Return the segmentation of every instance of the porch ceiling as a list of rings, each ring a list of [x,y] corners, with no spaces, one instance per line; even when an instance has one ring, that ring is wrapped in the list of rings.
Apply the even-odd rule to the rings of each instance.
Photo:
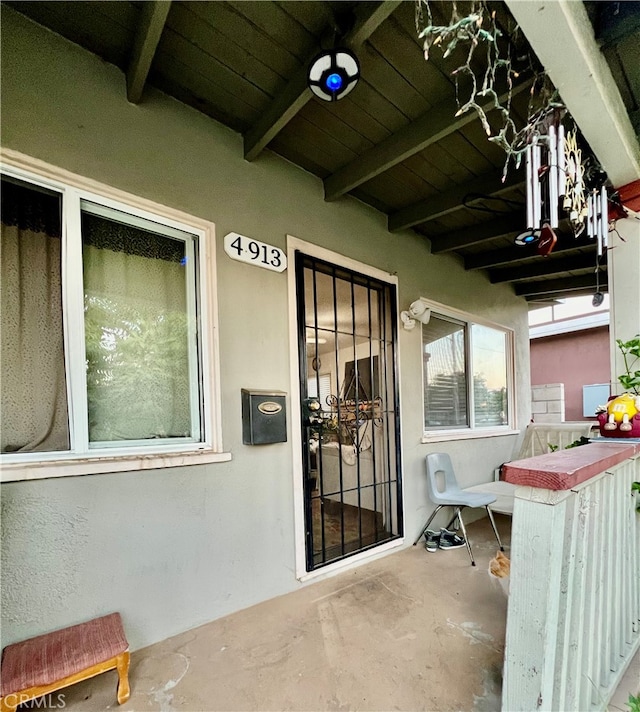
[[[538,256],[534,247],[515,247],[513,237],[524,228],[524,169],[510,168],[506,185],[499,182],[506,154],[487,140],[481,125],[472,112],[456,117],[455,91],[451,71],[454,65],[435,50],[426,63],[416,31],[414,1],[362,2],[325,0],[304,1],[156,2],[107,1],[99,2],[20,2],[8,0],[4,3],[119,67],[125,73],[127,98],[132,102],[144,101],[144,85],[152,85],[242,134],[246,160],[260,160],[261,151],[268,148],[323,180],[326,201],[339,200],[348,194],[387,214],[390,232],[410,228],[431,241],[432,253],[457,252],[467,270],[487,270],[492,282],[511,282],[516,293],[535,301],[596,291],[594,241],[574,238],[567,226],[561,226],[557,248],[548,259]],[[588,10],[598,36],[605,36],[604,49],[637,134],[640,93],[637,58],[640,35],[640,22],[616,23],[589,2]],[[306,87],[306,67],[320,48],[330,46],[335,31],[341,43],[355,50],[361,65],[361,81],[349,96],[334,104],[321,103]],[[530,84],[525,80],[514,92],[513,107],[519,121],[526,113]],[[448,23],[450,4],[433,1],[434,22]],[[504,3],[491,3],[504,26],[513,21]],[[600,274],[600,290],[607,289],[606,263]]]

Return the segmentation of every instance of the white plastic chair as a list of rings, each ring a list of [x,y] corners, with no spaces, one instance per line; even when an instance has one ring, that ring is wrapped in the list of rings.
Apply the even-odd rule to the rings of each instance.
[[[453,517],[447,526],[447,530],[457,518],[461,527],[472,566],[476,565],[461,513],[462,508],[485,507],[500,549],[504,550],[492,513],[488,505],[496,502],[496,496],[491,494],[468,492],[460,488],[456,479],[450,457],[447,453],[431,453],[426,456],[427,486],[430,499],[437,507],[427,521],[414,543],[414,547],[427,530],[435,516],[443,507],[450,506],[454,508],[454,513]],[[440,489],[438,474],[441,474],[444,487]]]

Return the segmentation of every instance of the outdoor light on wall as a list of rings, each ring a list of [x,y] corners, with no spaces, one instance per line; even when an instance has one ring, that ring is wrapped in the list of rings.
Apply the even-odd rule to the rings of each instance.
[[[413,330],[418,322],[425,325],[429,323],[431,314],[431,310],[421,298],[411,303],[409,310],[402,311],[400,315],[404,330]]]
[[[309,87],[314,94],[322,100],[331,102],[339,100],[351,92],[359,80],[360,74],[359,62],[352,52],[343,48],[336,48],[324,51],[315,57],[309,68],[307,81]]]

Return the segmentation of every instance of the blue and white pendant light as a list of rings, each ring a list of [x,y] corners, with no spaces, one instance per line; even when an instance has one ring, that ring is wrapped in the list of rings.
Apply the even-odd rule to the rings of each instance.
[[[356,56],[350,51],[344,48],[335,48],[321,52],[312,62],[308,72],[308,86],[317,97],[325,101],[331,102],[339,100],[351,92],[358,82],[360,75],[360,67]]]

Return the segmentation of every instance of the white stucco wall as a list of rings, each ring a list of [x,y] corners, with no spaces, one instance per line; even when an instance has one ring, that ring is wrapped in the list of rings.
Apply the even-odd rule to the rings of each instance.
[[[430,255],[428,242],[411,233],[388,234],[384,216],[349,198],[330,204],[323,202],[322,182],[267,151],[255,163],[244,162],[241,137],[188,107],[151,89],[140,106],[126,102],[124,76],[118,69],[2,7],[2,145],[60,167],[214,222],[217,228],[217,246],[223,439],[231,462],[167,469],[2,484],[2,645],[114,610],[121,610],[132,648],[138,648],[300,586],[295,577],[292,475],[293,452],[290,442],[256,449],[241,444],[241,387],[289,390],[291,362],[289,358],[287,277],[230,260],[223,251],[222,236],[233,230],[285,249],[287,233],[398,275],[401,308],[421,295],[516,329],[517,401],[520,427],[525,427],[530,413],[527,307],[507,286],[491,285],[480,272],[465,273],[456,257]],[[451,452],[464,486],[491,479],[493,468],[511,457],[517,436],[422,445],[421,356],[419,331],[400,332],[400,356],[406,545],[410,545],[430,511],[424,479],[424,457],[431,449]]]
[[[640,332],[640,214],[636,220],[631,213],[630,219],[620,220],[616,223],[617,234],[610,235],[614,248],[608,252],[608,266],[609,292],[611,296],[610,351],[612,393],[618,393],[621,386],[618,377],[626,371],[621,351],[616,344],[616,340],[627,342]]]

